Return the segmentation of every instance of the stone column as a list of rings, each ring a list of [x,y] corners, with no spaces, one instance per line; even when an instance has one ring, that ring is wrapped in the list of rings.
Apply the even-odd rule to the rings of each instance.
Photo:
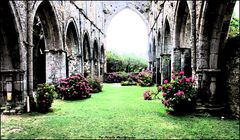
[[[173,64],[173,70],[178,71],[180,71],[181,67],[181,53],[179,48],[174,48],[173,53],[174,57],[173,55],[173,61],[174,59]]]
[[[90,75],[93,76],[94,74],[94,62],[92,58],[89,59],[90,67]]]
[[[160,66],[161,68],[160,58],[156,58],[156,84],[159,85],[161,84],[161,79]]]
[[[185,72],[185,76],[190,77],[192,75],[191,68],[191,49],[189,48],[180,48],[181,56],[181,71],[184,71]]]
[[[162,68],[161,71],[161,83],[163,83],[165,79],[166,80],[170,81],[171,79],[171,54],[161,54],[161,58],[162,62],[161,67]]]
[[[101,75],[100,70],[101,67],[99,66],[101,65],[99,60],[98,58],[97,65],[97,75],[99,79]]]

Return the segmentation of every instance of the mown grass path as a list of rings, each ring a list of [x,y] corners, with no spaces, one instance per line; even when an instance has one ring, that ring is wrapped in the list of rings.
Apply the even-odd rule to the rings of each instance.
[[[160,101],[155,100],[149,101],[143,100],[142,92],[148,89],[155,89],[155,87],[148,87],[144,88],[140,87],[122,87],[116,84],[104,84],[103,92],[97,94],[93,94],[91,98],[85,100],[69,101],[55,100],[53,106],[52,105],[53,112],[45,114],[34,113],[17,116],[1,116],[1,138],[37,139],[84,139],[107,138],[125,138],[148,139],[161,139],[180,138],[197,139],[195,138],[208,139],[214,138],[221,139],[239,139],[239,121],[235,120],[222,120],[218,117],[200,116],[191,115],[185,116],[173,116],[168,114]]]

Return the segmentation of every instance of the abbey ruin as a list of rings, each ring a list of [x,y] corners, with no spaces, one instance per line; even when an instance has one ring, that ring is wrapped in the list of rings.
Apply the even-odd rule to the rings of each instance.
[[[167,1],[76,1],[65,1],[61,0],[57,1],[51,1],[45,0],[41,1],[31,0],[23,1],[1,0],[0,5],[0,27],[1,33],[0,40],[0,94],[1,104],[8,106],[10,110],[13,108],[24,108],[27,104],[29,97],[33,96],[33,92],[37,84],[47,82],[55,82],[60,78],[69,76],[72,73],[80,73],[85,76],[90,75],[94,75],[102,78],[106,70],[106,60],[105,56],[106,52],[105,44],[106,30],[113,17],[123,9],[128,8],[137,13],[143,20],[146,24],[148,31],[149,69],[154,72],[154,80],[156,84],[160,84],[166,79],[170,79],[172,70],[185,71],[185,75],[196,77],[199,91],[199,107],[203,110],[214,110],[219,111],[229,108],[234,115],[239,116],[239,37],[237,46],[233,39],[229,41],[227,35],[231,18],[236,0],[220,0],[217,2],[214,0],[200,1],[196,0],[189,1],[185,0]]]

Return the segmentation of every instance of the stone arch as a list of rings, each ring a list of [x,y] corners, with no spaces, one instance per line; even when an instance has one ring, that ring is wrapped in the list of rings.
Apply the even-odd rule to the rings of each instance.
[[[67,67],[67,76],[72,75],[70,74],[78,73],[80,69],[81,60],[80,55],[81,52],[79,46],[79,37],[75,22],[74,21],[73,19],[70,19],[68,22],[66,29],[65,38],[65,49],[67,53],[67,63],[66,61]]]
[[[186,48],[190,48],[191,46],[191,41],[190,43],[191,35],[191,21],[190,10],[189,8],[186,0],[183,0],[178,3],[177,15],[175,29],[175,47]]]
[[[98,75],[99,74],[98,70],[99,62],[99,50],[98,43],[96,39],[94,39],[93,48],[93,59],[94,71],[94,75]]]
[[[158,29],[157,38],[157,42],[159,43],[157,43],[160,48],[161,40],[161,36],[160,29]]]
[[[46,48],[48,50],[59,49],[63,49],[60,42],[60,35],[58,23],[54,8],[49,1],[42,1],[38,6],[35,12],[36,13],[33,13],[34,16],[32,20],[33,20],[33,26],[34,24],[34,20],[35,22],[36,18],[39,18],[40,21],[43,27],[42,27],[44,32]],[[34,28],[33,31],[34,33]]]
[[[221,43],[225,41],[225,37],[226,31],[223,26],[227,24],[223,21],[230,21],[231,16],[225,16],[228,14],[232,13],[234,6],[231,5],[236,1],[228,1],[222,0],[217,3],[213,1],[204,1],[203,6],[203,12],[200,23],[199,40],[199,45],[197,48],[197,75],[203,77],[199,83],[199,98],[203,100],[201,101],[208,102],[211,104],[217,105],[219,104],[226,103],[226,99],[223,98],[224,94],[220,83],[222,75],[220,75],[221,71],[218,66],[219,58],[219,54]]]
[[[178,3],[176,18],[175,33],[175,56],[174,56],[176,61],[174,63],[175,70],[180,70],[185,72],[185,76],[191,76],[192,72],[191,65],[191,34],[191,15],[190,10],[188,6],[188,4],[186,0],[183,0]]]
[[[22,68],[21,64],[23,60],[21,60],[21,44],[20,40],[19,27],[16,19],[16,15],[12,6],[12,2],[8,1],[0,1],[0,104],[5,105],[6,105],[7,101],[7,91],[13,93],[11,94],[12,98],[10,102],[9,100],[8,102],[10,106],[14,105],[16,106],[18,102],[22,102],[23,97],[21,85],[19,86],[20,80],[22,83],[23,79],[19,78],[22,70]]]
[[[105,51],[104,46],[102,43],[100,50],[100,75],[103,75],[105,70],[104,66],[105,62]]]
[[[0,24],[1,25],[0,28],[1,29],[0,36],[1,34],[0,40],[1,38],[0,44],[1,42],[0,49],[0,60],[1,64],[0,66],[0,70],[7,70],[20,69],[20,60],[19,41],[19,33],[17,28],[16,27],[16,23],[12,9],[9,2],[7,1],[1,1],[1,5],[0,7],[1,13],[0,19],[1,17]]]
[[[85,77],[89,75],[91,71],[91,58],[92,60],[91,55],[90,40],[88,32],[86,32],[84,33],[83,42],[83,54],[84,70],[84,75]]]
[[[163,51],[161,51],[165,54],[170,54],[171,53],[172,45],[171,35],[171,31],[168,19],[167,20],[167,16],[165,19],[164,28],[164,39],[163,44],[164,42],[163,47]]]
[[[156,44],[155,37],[153,37],[153,41],[152,52],[152,58],[154,62],[156,58],[156,52],[157,48]]]
[[[34,14],[33,19],[32,33],[33,41],[33,85],[36,89],[36,85],[40,83],[55,81],[61,74],[61,66],[62,60],[60,60],[61,56],[59,56],[58,51],[62,49],[62,47],[60,41],[60,37],[59,30],[56,18],[55,13],[49,1],[45,1],[41,2]]]
[[[116,9],[114,13],[113,13],[108,17],[107,17],[105,25],[104,32],[106,32],[109,25],[110,24],[113,17],[125,9],[129,9],[131,10],[141,17],[144,22],[146,26],[146,27],[150,26],[147,24],[149,24],[147,18],[141,13],[132,5],[128,5],[130,4],[124,6],[117,8],[119,9]],[[149,28],[147,28],[148,31],[149,33]]]
[[[225,40],[226,38],[227,31],[223,25],[228,25],[230,24],[226,22],[230,22],[231,16],[229,16],[233,11],[234,6],[231,4],[236,2],[232,1],[234,2],[228,1],[219,1],[219,3],[215,3],[211,1],[207,1],[205,2],[204,3],[204,8],[203,10],[204,12],[201,18],[201,23],[199,37],[199,49],[197,50],[199,55],[197,56],[198,60],[198,69],[206,69],[208,68],[213,69],[217,69],[218,67],[218,54],[219,50],[220,42]],[[223,22],[226,21],[225,23]]]

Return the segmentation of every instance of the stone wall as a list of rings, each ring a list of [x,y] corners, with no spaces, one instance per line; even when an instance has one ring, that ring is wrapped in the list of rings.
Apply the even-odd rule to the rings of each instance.
[[[228,40],[226,45],[223,50],[221,54],[221,58],[222,57],[220,62],[222,65],[222,71],[220,79],[223,83],[222,84],[224,88],[220,88],[224,90],[224,97],[228,97],[222,100],[225,102],[227,102],[231,111],[234,116],[239,118],[240,116],[240,110],[239,106],[240,102],[240,71],[239,73],[240,67],[240,36],[237,37],[233,38],[232,38]]]

